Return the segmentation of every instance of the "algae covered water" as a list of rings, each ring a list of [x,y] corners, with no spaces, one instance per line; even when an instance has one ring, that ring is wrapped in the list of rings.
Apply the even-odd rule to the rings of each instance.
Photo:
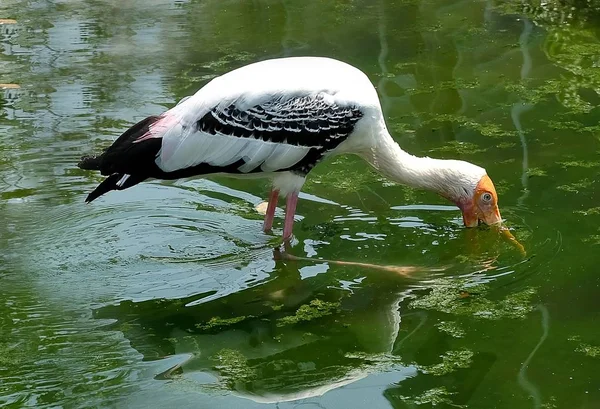
[[[599,256],[600,246],[600,126],[600,9],[591,1],[310,1],[29,1],[4,0],[0,12],[0,407],[93,407],[354,408],[600,408]],[[420,155],[464,159],[484,166],[496,184],[506,225],[526,249],[526,256],[491,228],[464,229],[458,210],[435,195],[388,183],[355,157],[337,157],[318,166],[310,175],[298,205],[295,240],[288,253],[282,252],[278,236],[261,233],[262,217],[255,209],[269,193],[267,182],[217,178],[145,183],[85,206],[84,197],[101,179],[75,167],[80,156],[106,147],[128,126],[147,116],[160,113],[222,73],[254,61],[294,55],[322,55],[344,60],[364,70],[377,88],[391,133],[406,151]],[[275,233],[280,233],[282,218],[278,212]]]

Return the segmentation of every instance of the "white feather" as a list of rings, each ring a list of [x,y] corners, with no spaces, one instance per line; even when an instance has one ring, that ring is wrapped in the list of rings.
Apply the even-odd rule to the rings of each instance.
[[[261,169],[266,172],[271,172],[288,168],[294,165],[307,155],[310,148],[306,147],[290,145],[285,145],[280,144],[276,148],[261,166]]]
[[[206,150],[201,158],[199,163],[204,162],[208,163],[213,166],[226,166],[227,162],[233,159],[238,159],[237,155],[246,145],[246,141],[241,138],[221,134],[209,135],[216,142],[211,146],[211,150]]]
[[[156,159],[156,163],[164,172],[169,172],[188,167],[194,162],[195,151],[187,148],[194,143],[190,139],[191,132],[184,132],[181,122],[177,122],[174,126],[162,132],[162,138],[162,142],[161,149]]]
[[[124,174],[119,180],[118,182],[117,180],[116,186],[121,187],[123,186],[126,181],[127,181],[130,176],[129,174]]]
[[[234,145],[232,149],[229,150],[220,155],[217,162],[215,159],[210,165],[223,167],[228,166],[240,160],[243,155],[245,150],[247,147],[247,141],[241,140]]]
[[[277,145],[272,143],[263,142],[261,143],[254,143],[252,147],[248,149],[248,150],[242,158],[246,163],[238,168],[243,173],[250,172],[262,164],[267,157],[269,157],[276,148]]]
[[[176,105],[179,105],[183,103],[189,99],[190,98],[192,97],[190,96],[185,96],[187,97],[183,97]]]
[[[291,172],[279,172],[274,176],[273,181],[273,188],[278,190],[282,196],[286,196],[291,193],[300,191],[305,181],[305,177]]]
[[[208,162],[213,160],[217,152],[223,145],[225,141],[220,137],[216,135],[207,134],[202,132],[198,132],[195,136],[194,144],[195,148],[197,154],[194,159],[193,164],[198,164],[204,162]]]

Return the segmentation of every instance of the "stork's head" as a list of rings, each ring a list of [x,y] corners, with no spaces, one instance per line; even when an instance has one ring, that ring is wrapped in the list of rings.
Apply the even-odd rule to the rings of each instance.
[[[466,227],[476,227],[481,221],[487,225],[499,224],[502,221],[497,203],[498,197],[493,183],[483,168],[464,161],[448,161],[453,163],[449,168],[445,178],[445,182],[444,186],[440,186],[440,194],[455,203],[462,210],[463,220]]]
[[[463,217],[463,221],[466,227],[474,227],[478,225],[479,221],[483,222],[488,225],[499,224],[502,220],[497,203],[498,197],[493,183],[487,174],[480,179],[475,188],[470,191],[470,194],[463,197],[456,201],[457,206],[461,209]]]

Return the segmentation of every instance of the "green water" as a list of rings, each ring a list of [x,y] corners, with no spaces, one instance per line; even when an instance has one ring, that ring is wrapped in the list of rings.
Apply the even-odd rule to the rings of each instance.
[[[21,86],[0,90],[0,406],[9,408],[148,407],[213,408],[552,408],[591,409],[600,407],[600,254],[600,110],[600,10],[592,1],[394,1],[156,0],[32,1],[2,0],[0,17],[17,21],[0,25],[0,83]],[[293,260],[278,253],[281,213],[273,236],[261,233],[261,216],[253,209],[268,194],[267,182],[218,179],[146,183],[85,206],[84,197],[101,179],[74,166],[80,156],[106,146],[133,122],[167,109],[217,75],[255,60],[291,55],[321,55],[340,58],[362,68],[377,87],[390,128],[404,149],[416,154],[465,159],[484,166],[498,187],[502,216],[527,251],[526,257],[490,229],[463,229],[459,211],[432,194],[388,183],[355,157],[340,157],[319,166],[311,175],[299,203],[292,254],[309,260]],[[410,268],[387,270],[339,261]]]

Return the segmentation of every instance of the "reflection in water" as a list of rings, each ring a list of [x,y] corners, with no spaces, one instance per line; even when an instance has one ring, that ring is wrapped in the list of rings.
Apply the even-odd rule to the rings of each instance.
[[[95,318],[117,319],[108,329],[122,331],[135,349],[141,352],[148,361],[172,356],[177,357],[174,365],[156,375],[156,379],[196,385],[207,392],[225,389],[257,402],[283,402],[320,396],[329,391],[345,387],[368,377],[372,386],[374,381],[369,375],[389,373],[381,387],[415,376],[419,372],[439,376],[452,373],[460,368],[471,368],[473,358],[479,371],[488,370],[493,358],[473,355],[468,349],[455,356],[453,350],[436,365],[416,365],[414,357],[405,358],[406,350],[402,347],[418,336],[429,315],[423,312],[401,314],[402,309],[410,308],[417,293],[433,287],[433,294],[419,308],[497,319],[501,317],[518,317],[529,312],[527,292],[522,299],[512,298],[495,304],[483,297],[492,278],[485,278],[484,272],[494,263],[489,261],[477,273],[443,283],[431,269],[412,267],[397,267],[393,269],[359,263],[298,257],[275,249],[276,267],[268,279],[257,285],[216,298],[212,292],[179,299],[152,300],[139,302],[124,301],[115,306],[104,306],[94,311]],[[353,280],[339,277],[343,270],[332,270],[333,265],[339,265],[362,274]],[[468,389],[458,388],[461,399],[467,401],[475,386],[470,381]],[[327,274],[307,274],[309,268],[324,266]],[[477,299],[468,307],[460,305],[466,294]]]
[[[527,104],[521,101],[513,105],[511,112],[511,117],[519,136],[523,152],[522,166],[523,170],[521,181],[523,188],[523,193],[518,200],[518,204],[522,205],[527,198],[529,193],[528,185],[529,173],[529,156],[526,138],[521,123],[521,115],[534,108],[531,104]],[[528,18],[524,17],[523,22],[524,26],[523,31],[519,39],[520,48],[523,56],[523,61],[521,69],[521,80],[524,81],[528,79],[532,66],[532,62],[529,50],[529,36],[531,35],[532,25]]]
[[[522,365],[518,375],[518,381],[522,388],[528,392],[534,401],[534,408],[537,409],[541,407],[542,399],[538,386],[537,388],[531,381],[529,381],[526,375],[526,371],[532,359],[537,351],[547,338],[549,329],[549,313],[547,308],[542,305],[538,305],[536,309],[540,311],[541,315],[541,320],[542,334],[539,341]]]
[[[155,359],[170,355],[182,356],[184,360],[161,374],[159,378],[186,381],[211,378],[198,377],[198,373],[215,374],[219,380],[215,387],[224,387],[257,401],[276,402],[317,396],[363,378],[372,373],[393,370],[397,375],[395,381],[399,381],[412,371],[405,369],[398,357],[391,355],[400,326],[399,305],[408,294],[405,290],[398,293],[398,279],[387,280],[388,294],[380,291],[381,282],[358,286],[363,280],[356,281],[351,290],[338,288],[335,277],[322,274],[302,279],[302,270],[295,261],[278,261],[277,275],[261,285],[236,292],[220,298],[204,301],[211,293],[177,300],[148,301],[135,303],[125,301],[116,306],[106,306],[95,311],[95,318],[118,318],[112,328],[123,332],[145,359]]]

